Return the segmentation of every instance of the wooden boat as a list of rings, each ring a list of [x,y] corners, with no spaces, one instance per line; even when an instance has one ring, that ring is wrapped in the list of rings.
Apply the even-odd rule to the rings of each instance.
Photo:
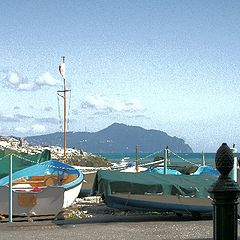
[[[81,188],[83,180],[83,176],[82,172],[67,164],[54,160],[49,160],[18,171],[12,174],[12,211],[13,215],[57,215],[62,209],[71,205],[77,197]],[[8,215],[9,211],[9,176],[0,179],[0,215]]]
[[[212,214],[212,203],[207,189],[217,180],[217,175],[210,174],[190,175],[166,175],[155,173],[143,172],[137,173],[113,171],[98,171],[93,187],[93,193],[97,194],[102,196],[105,202],[109,207],[127,210],[136,210],[149,211],[168,212],[183,213],[195,215],[205,214],[210,215]]]

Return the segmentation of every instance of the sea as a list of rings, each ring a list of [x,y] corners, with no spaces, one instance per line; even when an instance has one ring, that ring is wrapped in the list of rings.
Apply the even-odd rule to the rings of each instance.
[[[202,162],[203,154],[201,153],[175,153],[171,152],[170,155],[170,161],[172,165],[177,164],[175,165],[179,165],[188,166],[194,164],[201,164]],[[136,154],[134,153],[95,153],[98,155],[104,157],[111,162],[114,163],[120,162],[123,158],[129,162],[135,162],[136,160]],[[143,164],[145,163],[152,162],[156,156],[160,156],[162,157],[164,156],[162,152],[160,152],[155,153],[138,153],[138,158],[139,164]],[[204,157],[206,165],[210,166],[215,167],[215,153],[204,153]]]

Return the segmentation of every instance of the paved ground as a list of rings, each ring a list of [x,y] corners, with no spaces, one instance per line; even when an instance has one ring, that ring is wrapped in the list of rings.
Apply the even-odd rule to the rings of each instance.
[[[103,217],[99,217],[88,219],[79,220],[57,221],[56,222],[50,221],[35,222],[31,223],[25,222],[11,223],[0,223],[0,240],[7,240],[9,239],[14,240],[62,240],[60,239],[77,240],[82,239],[87,240],[91,240],[95,239],[104,240],[108,239],[113,240],[145,240],[149,239],[153,240],[158,239],[190,239],[194,240],[201,239],[213,239],[212,226],[212,220],[204,220],[194,221],[189,218],[185,218],[181,219],[174,217],[144,216],[105,216]],[[240,230],[240,225],[238,225],[238,233]]]
[[[80,209],[85,210],[94,217],[74,220],[61,220],[55,221],[49,220],[29,222],[0,223],[0,240],[34,240],[77,240],[81,239],[86,240],[130,240],[181,239],[190,239],[194,240],[201,239],[213,239],[213,224],[212,220],[195,220],[191,217],[187,216],[183,217],[178,217],[174,215],[169,215],[165,216],[161,215],[141,215],[133,213],[127,213],[110,209],[102,204],[95,204],[97,205],[83,206]],[[238,231],[240,234],[240,223],[238,226]]]
[[[97,239],[106,239],[121,240],[128,239],[132,240],[151,239],[151,240],[158,239],[212,239],[212,221],[206,220],[198,221],[194,221],[191,219],[184,218],[182,219],[170,217],[148,216],[104,216],[89,219],[65,221],[55,221],[57,222],[48,221],[28,223],[29,222],[20,222],[11,224],[9,223],[0,223],[0,239],[5,240],[9,239],[14,240],[28,240],[32,239],[41,240],[54,240],[67,239],[76,240],[82,239],[86,240]]]

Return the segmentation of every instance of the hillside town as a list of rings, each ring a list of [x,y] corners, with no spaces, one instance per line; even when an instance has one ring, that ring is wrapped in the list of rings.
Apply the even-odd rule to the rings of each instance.
[[[25,139],[11,136],[0,136],[0,149],[4,150],[5,149],[11,150],[11,151],[19,153],[24,153],[32,155],[35,154],[43,152],[45,150],[49,150],[51,153],[51,158],[54,159],[59,160],[59,161],[63,160],[63,148],[59,146],[33,146],[28,143]],[[67,148],[66,154],[67,158],[67,160],[70,164],[78,166],[91,167],[107,167],[111,165],[106,158],[97,155],[73,148]]]

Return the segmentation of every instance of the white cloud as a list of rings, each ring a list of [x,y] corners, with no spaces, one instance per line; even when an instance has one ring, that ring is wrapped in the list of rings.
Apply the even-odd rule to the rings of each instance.
[[[28,81],[30,80],[26,77],[21,76],[18,72],[14,71],[2,71],[1,74],[1,78],[3,78],[2,84],[6,87],[15,89],[19,91],[31,91],[39,89],[45,86],[53,87],[59,85],[60,85],[60,81],[57,80],[53,78],[49,72],[46,72],[41,75],[34,81]]]
[[[18,86],[18,90],[23,91],[30,91],[35,89],[35,87],[34,83],[20,83]]]
[[[141,103],[138,99],[134,99],[130,101],[122,101],[118,99],[110,98],[106,96],[100,95],[94,95],[96,96],[91,96],[87,97],[85,101],[82,104],[82,108],[88,109],[86,108],[94,109],[100,111],[119,112],[134,112],[141,111],[145,110]]]
[[[44,125],[38,124],[34,124],[32,127],[33,134],[34,133],[42,133],[46,132],[46,127]]]
[[[19,122],[19,119],[15,118],[13,114],[4,114],[0,113],[0,123],[12,123]]]
[[[27,78],[20,75],[18,72],[14,71],[9,71],[5,72],[2,73],[4,73],[4,77],[3,82],[4,86],[7,87],[14,88],[18,90],[22,90],[29,89],[29,82]]]
[[[29,130],[24,127],[17,127],[16,126],[15,131],[20,133],[24,133],[29,132],[27,131]]]
[[[44,73],[38,77],[38,80],[37,78],[36,83],[39,87],[44,86],[56,86],[60,84],[60,82],[54,78],[53,78],[49,72],[46,72]]]
[[[14,72],[9,72],[7,78],[8,81],[14,85],[18,84],[20,81],[20,77],[18,73]]]

